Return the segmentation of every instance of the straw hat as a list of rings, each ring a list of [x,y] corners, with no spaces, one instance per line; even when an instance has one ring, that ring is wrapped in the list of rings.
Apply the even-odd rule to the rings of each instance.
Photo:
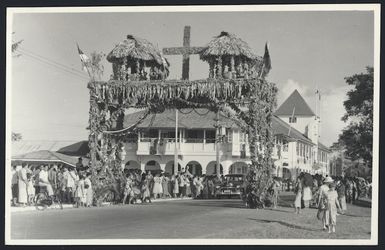
[[[325,178],[324,183],[331,183],[335,181],[329,176]]]

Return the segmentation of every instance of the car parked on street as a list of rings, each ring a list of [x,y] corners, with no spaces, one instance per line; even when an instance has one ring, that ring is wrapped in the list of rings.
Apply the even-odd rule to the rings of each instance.
[[[244,187],[245,175],[243,174],[229,174],[225,176],[225,180],[221,186],[220,186],[216,196],[218,199],[225,198],[232,198],[236,197],[237,198],[241,198],[242,194],[244,191]]]

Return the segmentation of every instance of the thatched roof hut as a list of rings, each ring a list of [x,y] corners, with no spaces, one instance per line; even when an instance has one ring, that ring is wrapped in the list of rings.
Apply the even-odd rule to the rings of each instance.
[[[238,78],[249,77],[251,74],[250,69],[262,61],[262,57],[255,55],[247,43],[233,34],[223,31],[210,42],[209,42],[205,49],[200,52],[200,59],[209,63],[210,67],[210,78]]]
[[[232,34],[224,31],[221,32],[221,33],[208,43],[207,47],[201,51],[200,56],[201,60],[208,61],[211,57],[226,56],[236,56],[242,57],[246,59],[253,60],[257,57],[252,51],[246,42]]]
[[[167,60],[163,56],[160,50],[147,40],[131,35],[127,35],[126,39],[118,44],[107,56],[107,60],[113,64],[114,79],[127,80],[132,79],[127,75],[139,74],[142,78],[146,78],[151,73],[147,73],[145,68],[151,68],[154,72],[156,71],[160,74],[164,73],[168,75],[168,70],[169,64]]]

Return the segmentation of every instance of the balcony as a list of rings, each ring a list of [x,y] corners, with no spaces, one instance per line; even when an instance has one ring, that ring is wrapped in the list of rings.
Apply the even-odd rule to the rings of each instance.
[[[174,155],[175,149],[175,138],[166,138],[161,140],[161,142],[157,142],[157,140],[153,138],[142,138],[138,143],[137,155],[150,155],[152,154],[159,155]],[[203,139],[186,139],[182,142],[177,141],[177,146],[179,154],[188,155],[216,155],[216,150],[214,140],[207,140],[208,142],[203,143]],[[231,152],[232,145],[229,143],[219,143],[219,149],[222,154],[226,154],[227,152]]]

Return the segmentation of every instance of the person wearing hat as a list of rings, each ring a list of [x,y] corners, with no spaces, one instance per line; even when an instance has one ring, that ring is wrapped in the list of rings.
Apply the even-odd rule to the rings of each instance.
[[[337,211],[342,209],[341,208],[338,198],[338,194],[336,190],[335,191],[336,185],[333,181],[329,185],[329,192],[328,190],[326,197],[327,199],[327,203],[325,213],[325,220],[328,226],[329,232],[330,233],[331,233],[336,231],[336,225],[337,219],[336,221]]]
[[[327,193],[329,190],[329,184],[334,182],[332,178],[329,176],[327,176],[324,180],[319,190],[318,207],[317,218],[322,221],[323,225],[323,230],[327,230],[327,226],[328,224],[326,220],[325,212],[327,208]]]

